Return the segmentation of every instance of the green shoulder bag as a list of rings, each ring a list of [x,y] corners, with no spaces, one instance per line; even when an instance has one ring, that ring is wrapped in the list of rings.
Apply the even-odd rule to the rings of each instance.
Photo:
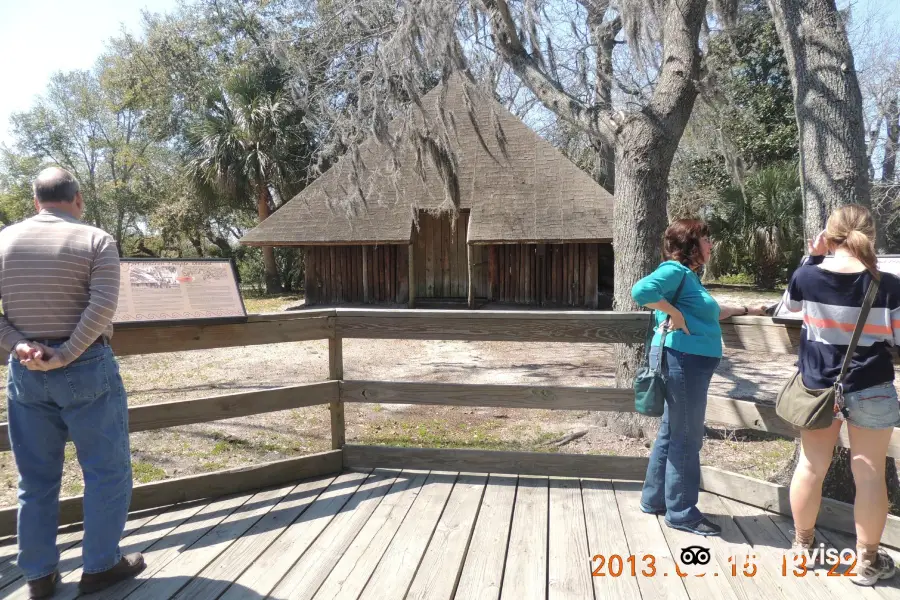
[[[635,399],[635,411],[643,415],[654,417],[662,416],[665,404],[665,342],[669,327],[669,322],[668,318],[663,324],[660,346],[659,359],[655,365],[651,365],[649,360],[652,341],[654,336],[654,328],[656,321],[656,310],[650,316],[650,321],[647,331],[645,345],[645,352],[643,362],[636,375],[633,384]],[[686,274],[682,279],[671,302],[674,307],[679,299],[686,278]]]
[[[846,410],[843,400],[843,382],[849,370],[855,350],[875,299],[880,281],[874,277],[868,289],[861,311],[838,377],[831,388],[816,390],[806,388],[802,382],[802,375],[799,370],[790,378],[777,395],[776,404],[776,414],[785,421],[802,430],[810,430],[823,429],[831,426],[835,415],[840,412],[846,416]]]

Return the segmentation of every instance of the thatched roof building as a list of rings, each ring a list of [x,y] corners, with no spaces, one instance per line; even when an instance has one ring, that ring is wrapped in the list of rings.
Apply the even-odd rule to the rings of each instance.
[[[419,158],[411,141],[393,154],[373,138],[362,144],[358,169],[345,157],[241,240],[244,244],[262,246],[317,246],[307,254],[307,303],[369,301],[411,303],[415,297],[440,298],[478,297],[498,301],[595,306],[601,263],[611,262],[613,200],[610,194],[511,113],[459,75],[423,97],[424,115],[417,113],[418,126],[445,133],[454,157],[459,203],[458,222],[452,223],[445,186],[437,166],[426,156]],[[411,124],[394,121],[391,132]],[[368,254],[387,253],[373,262]],[[379,283],[381,270],[388,281]],[[363,285],[354,286],[355,279],[363,279]],[[414,295],[408,294],[411,277]],[[504,277],[515,270],[516,277]]]

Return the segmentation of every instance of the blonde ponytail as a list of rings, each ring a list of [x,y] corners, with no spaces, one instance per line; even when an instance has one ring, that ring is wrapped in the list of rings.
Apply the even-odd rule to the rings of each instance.
[[[845,247],[848,251],[866,267],[875,279],[880,279],[880,274],[877,270],[877,259],[874,242],[876,233],[874,221],[869,210],[861,205],[850,204],[844,206],[832,213],[827,222],[825,233],[825,239],[831,248]]]

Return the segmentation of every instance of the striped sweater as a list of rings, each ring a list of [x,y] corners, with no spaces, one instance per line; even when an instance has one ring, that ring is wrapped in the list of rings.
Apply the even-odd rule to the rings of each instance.
[[[800,340],[799,365],[805,387],[813,389],[829,388],[837,378],[859,316],[865,296],[872,278],[869,273],[834,273],[820,268],[822,257],[812,259],[795,272],[785,293],[784,302],[789,311],[802,312],[804,323]],[[865,325],[844,384],[845,391],[851,392],[894,381],[894,369],[891,356],[892,348],[900,345],[900,278],[883,272],[880,287]]]
[[[65,364],[71,363],[101,336],[112,337],[112,320],[117,308],[120,272],[118,252],[113,238],[104,231],[87,225],[63,213],[44,209],[38,215],[0,231],[0,296],[4,313],[0,320],[0,348],[8,352],[21,340],[67,339],[58,352]]]

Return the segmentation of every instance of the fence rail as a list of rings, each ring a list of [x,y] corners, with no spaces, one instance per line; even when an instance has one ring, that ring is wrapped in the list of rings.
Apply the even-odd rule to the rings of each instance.
[[[230,492],[267,481],[274,486],[292,474],[309,476],[326,473],[336,465],[389,467],[406,459],[405,468],[414,468],[415,464],[458,464],[470,460],[487,465],[508,465],[514,472],[525,473],[551,466],[555,472],[600,472],[633,475],[640,471],[646,460],[637,458],[566,455],[548,458],[543,455],[481,451],[421,451],[417,454],[393,449],[345,445],[344,403],[385,403],[633,412],[633,390],[620,388],[466,384],[344,380],[343,338],[572,343],[634,343],[643,341],[649,314],[565,311],[497,311],[373,309],[322,309],[290,313],[251,315],[245,323],[223,324],[145,325],[118,329],[111,343],[119,356],[175,352],[328,339],[329,346],[329,373],[325,382],[132,407],[128,410],[130,431],[136,432],[225,419],[322,404],[330,407],[333,454],[326,453],[248,468],[161,481],[135,487],[133,510],[174,502],[209,497],[212,491]],[[767,317],[736,317],[722,324],[725,346],[752,354],[784,354],[787,361],[797,349],[800,327],[775,324]],[[771,404],[711,396],[706,420],[733,428],[761,430],[794,438],[798,432],[777,417]],[[63,501],[62,523],[75,522],[80,514],[80,497]],[[0,509],[0,536],[15,531],[15,508]],[[900,427],[895,430],[888,454],[900,459]],[[0,424],[0,450],[9,450],[6,424]],[[844,431],[839,442],[846,447],[850,443]],[[237,486],[233,491],[227,484],[230,480]]]

